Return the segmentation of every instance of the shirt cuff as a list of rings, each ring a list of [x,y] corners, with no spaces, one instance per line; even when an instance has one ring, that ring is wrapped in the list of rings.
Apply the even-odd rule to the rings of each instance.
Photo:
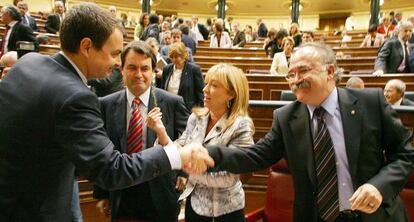
[[[172,171],[173,170],[177,170],[181,169],[181,157],[177,147],[174,143],[169,142],[169,144],[164,147],[164,149],[170,162]]]

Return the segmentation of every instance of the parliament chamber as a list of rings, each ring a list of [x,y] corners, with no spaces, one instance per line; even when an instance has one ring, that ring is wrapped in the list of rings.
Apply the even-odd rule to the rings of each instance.
[[[384,88],[386,83],[392,79],[399,79],[405,82],[407,92],[414,91],[414,73],[388,73],[381,76],[373,76],[374,65],[380,47],[359,47],[367,33],[367,29],[370,16],[370,1],[353,0],[348,2],[334,1],[302,1],[296,0],[280,2],[267,0],[254,2],[246,0],[238,1],[223,1],[229,9],[225,13],[226,17],[232,17],[234,22],[242,24],[255,24],[255,18],[261,16],[268,27],[287,28],[291,20],[290,8],[294,1],[300,3],[299,22],[302,30],[314,31],[314,42],[322,41],[333,49],[337,56],[338,66],[344,71],[338,87],[345,87],[347,80],[354,76],[360,77],[368,88]],[[284,99],[282,94],[290,92],[290,88],[284,76],[271,75],[269,71],[272,62],[264,48],[264,37],[257,40],[245,43],[244,47],[230,48],[210,48],[210,40],[204,40],[198,41],[196,53],[193,54],[195,64],[199,65],[204,74],[214,65],[220,63],[229,63],[243,70],[247,77],[250,89],[249,113],[254,123],[255,129],[254,140],[258,141],[270,130],[273,118],[273,111],[291,102],[292,98]],[[249,174],[242,175],[243,188],[246,194],[246,204],[245,211],[247,221],[292,221],[293,194],[293,187],[286,161],[282,160],[270,168]],[[151,11],[165,16],[176,15],[181,18],[187,19],[194,15],[198,15],[202,23],[206,18],[218,16],[215,8],[222,1],[177,0],[151,0]],[[49,38],[48,44],[41,44],[39,52],[46,55],[52,55],[60,51],[60,42],[58,34],[46,33],[45,27],[46,19],[40,12],[51,11],[53,1],[36,0],[28,2],[31,16],[35,18],[39,31],[34,33],[45,35]],[[97,200],[92,197],[92,183],[80,175],[78,180],[82,213],[85,222],[106,221],[111,221],[99,213],[95,207]],[[118,9],[118,15],[124,13],[138,18],[142,8],[142,2],[130,0],[115,1],[97,0],[95,2],[105,9],[114,4]],[[414,175],[412,173],[401,194],[410,219],[414,222]],[[380,10],[385,13],[393,10],[404,11],[404,19],[414,12],[414,8],[411,1],[404,0],[386,1]],[[401,119],[403,124],[412,130],[414,129],[414,107],[403,106],[395,108]],[[341,34],[337,34],[337,30],[344,29],[343,24],[349,15],[353,16],[355,25],[354,29],[345,33],[353,38],[344,45]],[[134,26],[125,26],[125,32],[124,45],[134,40]],[[68,7],[83,2],[79,0],[65,0]],[[2,39],[6,29],[3,22],[0,26],[0,39]],[[13,3],[2,0],[0,6]]]

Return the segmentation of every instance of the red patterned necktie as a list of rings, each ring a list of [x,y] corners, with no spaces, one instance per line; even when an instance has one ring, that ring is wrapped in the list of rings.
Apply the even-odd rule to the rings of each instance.
[[[11,28],[7,25],[3,36],[1,48],[0,56],[4,54],[5,54],[4,51],[5,50],[7,46],[6,45],[6,41],[7,35],[10,29]]]
[[[139,98],[135,98],[132,103],[132,111],[128,129],[127,142],[127,153],[130,154],[138,152],[142,149],[143,143],[143,137],[142,139],[143,131],[143,121],[142,116],[139,110],[139,106],[141,102]]]
[[[321,107],[314,110],[314,115],[317,119],[317,130],[314,139],[314,152],[316,168],[318,190],[317,195],[317,202],[319,210],[319,215],[325,222],[333,222],[338,217],[339,213],[338,179],[336,169],[336,161],[333,143],[323,117],[326,111]]]

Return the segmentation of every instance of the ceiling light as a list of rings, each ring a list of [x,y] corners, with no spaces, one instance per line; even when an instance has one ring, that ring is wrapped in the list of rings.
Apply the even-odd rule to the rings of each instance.
[[[153,0],[150,0],[150,6],[154,5],[153,4]],[[143,0],[141,0],[140,2],[141,6],[143,4]]]
[[[379,3],[381,7],[384,3],[384,0],[380,0],[380,3]]]
[[[225,11],[229,10],[228,9],[228,5],[226,3],[225,7]],[[218,11],[218,4],[216,4],[215,7],[216,11]]]
[[[299,11],[303,10],[302,9],[302,4],[299,4]],[[293,5],[289,6],[289,10],[292,10],[292,6]]]

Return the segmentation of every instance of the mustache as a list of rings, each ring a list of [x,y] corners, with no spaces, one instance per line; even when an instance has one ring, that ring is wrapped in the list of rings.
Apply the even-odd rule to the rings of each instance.
[[[291,86],[291,90],[294,92],[299,89],[310,88],[310,82],[305,80],[303,80],[297,83],[292,83]]]

